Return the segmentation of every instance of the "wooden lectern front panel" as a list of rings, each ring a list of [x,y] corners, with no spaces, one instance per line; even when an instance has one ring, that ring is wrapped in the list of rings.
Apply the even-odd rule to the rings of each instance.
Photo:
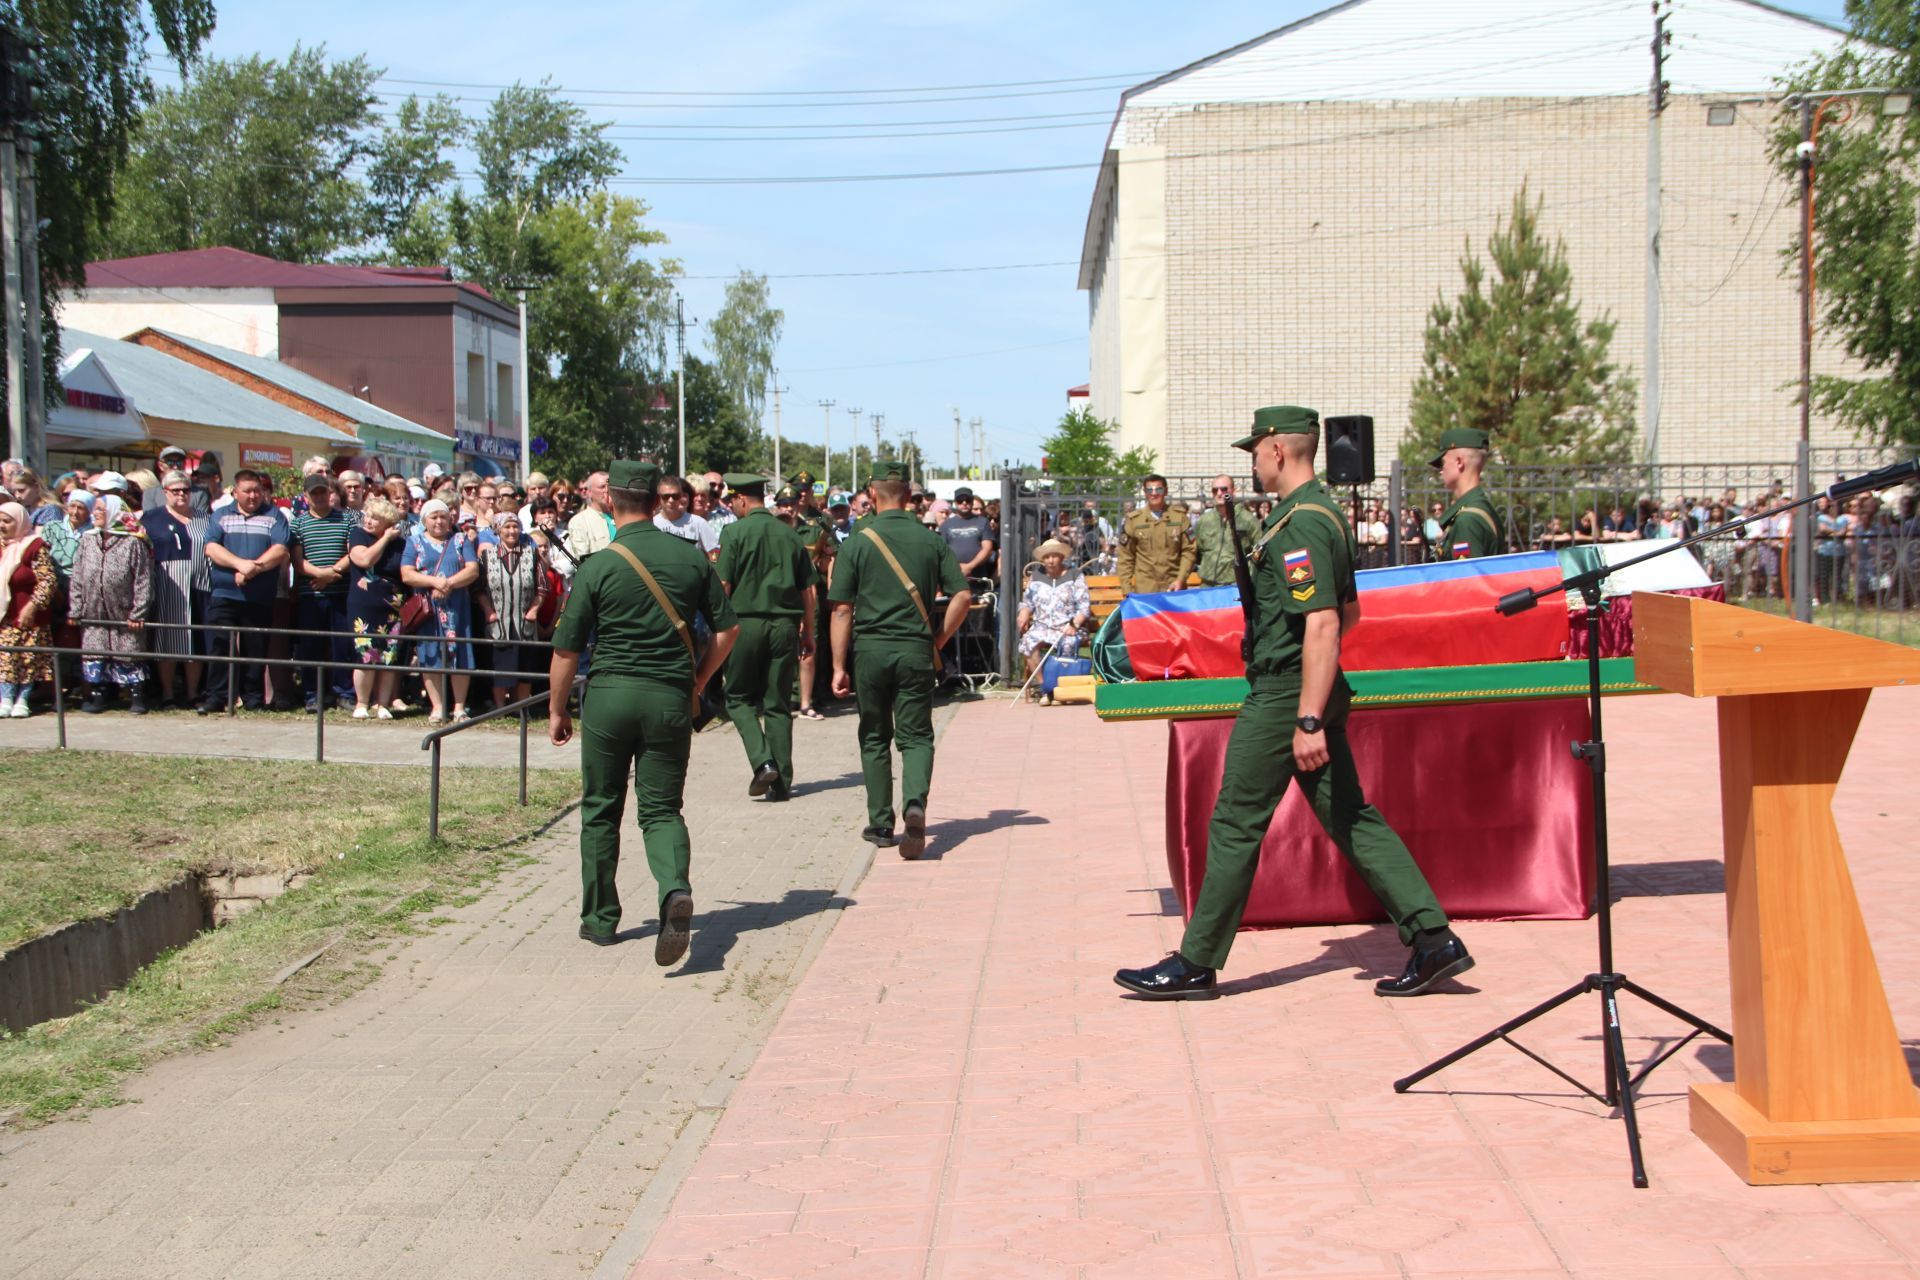
[[[1831,801],[1869,693],[1867,689],[1721,697],[1719,719],[1737,1091],[1755,1110],[1772,1121],[1859,1120],[1920,1116],[1920,1097],[1908,1072],[1833,819]]]

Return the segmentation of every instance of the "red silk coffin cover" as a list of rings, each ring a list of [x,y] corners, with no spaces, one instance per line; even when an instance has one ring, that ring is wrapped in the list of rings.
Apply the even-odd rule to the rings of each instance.
[[[1591,899],[1591,784],[1586,766],[1571,755],[1569,744],[1588,736],[1587,704],[1578,698],[1546,701],[1363,709],[1352,712],[1347,730],[1366,796],[1404,839],[1450,916],[1465,919],[1584,919]],[[1372,922],[1385,918],[1377,902],[1319,826],[1296,786],[1290,787],[1267,834],[1243,923],[1249,927]],[[1205,872],[1208,830],[1233,720],[1170,721],[1166,819],[1169,869],[1175,891],[1187,915]]]

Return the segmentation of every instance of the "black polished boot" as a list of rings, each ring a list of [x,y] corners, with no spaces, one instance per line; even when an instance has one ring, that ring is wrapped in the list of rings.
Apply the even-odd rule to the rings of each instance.
[[[863,829],[860,837],[879,848],[891,848],[897,846],[900,841],[891,829],[875,826],[870,826]]]
[[[87,696],[80,709],[85,714],[99,714],[104,712],[108,707],[107,696],[103,685],[90,683],[87,687]]]
[[[1140,969],[1123,969],[1116,972],[1114,979],[1117,984],[1142,997],[1159,1000],[1182,999],[1212,999],[1218,996],[1215,970],[1190,964],[1177,950],[1156,966]]]
[[[773,762],[769,761],[762,764],[753,774],[748,790],[749,796],[757,798],[766,795],[770,789],[780,783],[780,774]]]
[[[148,706],[145,693],[146,685],[144,681],[135,683],[129,687],[129,713],[136,716],[145,716],[148,712]]]
[[[1409,997],[1424,994],[1435,984],[1471,969],[1475,963],[1462,942],[1447,928],[1430,938],[1416,938],[1414,948],[1400,977],[1378,981],[1374,988],[1377,995],[1385,997]]]
[[[926,836],[926,817],[924,804],[919,801],[909,801],[905,806],[903,812],[904,833],[899,843],[899,852],[902,859],[917,860],[925,850]]]

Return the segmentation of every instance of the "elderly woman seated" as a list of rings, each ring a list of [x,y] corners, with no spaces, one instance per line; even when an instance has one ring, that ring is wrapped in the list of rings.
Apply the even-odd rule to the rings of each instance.
[[[1082,575],[1066,571],[1071,549],[1058,539],[1047,539],[1034,552],[1044,572],[1030,579],[1022,596],[1017,619],[1020,634],[1019,651],[1030,675],[1035,664],[1050,656],[1069,658],[1076,656],[1093,612],[1090,595]],[[1036,659],[1033,655],[1044,648],[1048,651]],[[1050,695],[1044,695],[1042,702],[1051,702]]]

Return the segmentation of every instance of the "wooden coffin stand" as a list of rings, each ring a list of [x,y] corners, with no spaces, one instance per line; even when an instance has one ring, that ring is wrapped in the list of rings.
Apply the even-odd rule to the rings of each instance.
[[[1701,599],[1641,592],[1633,597],[1637,678],[1681,694],[1718,699],[1735,1080],[1691,1087],[1690,1128],[1747,1181],[1754,1184],[1920,1180],[1920,1096],[1908,1071],[1832,815],[1833,795],[1872,687],[1920,684],[1920,651]]]

